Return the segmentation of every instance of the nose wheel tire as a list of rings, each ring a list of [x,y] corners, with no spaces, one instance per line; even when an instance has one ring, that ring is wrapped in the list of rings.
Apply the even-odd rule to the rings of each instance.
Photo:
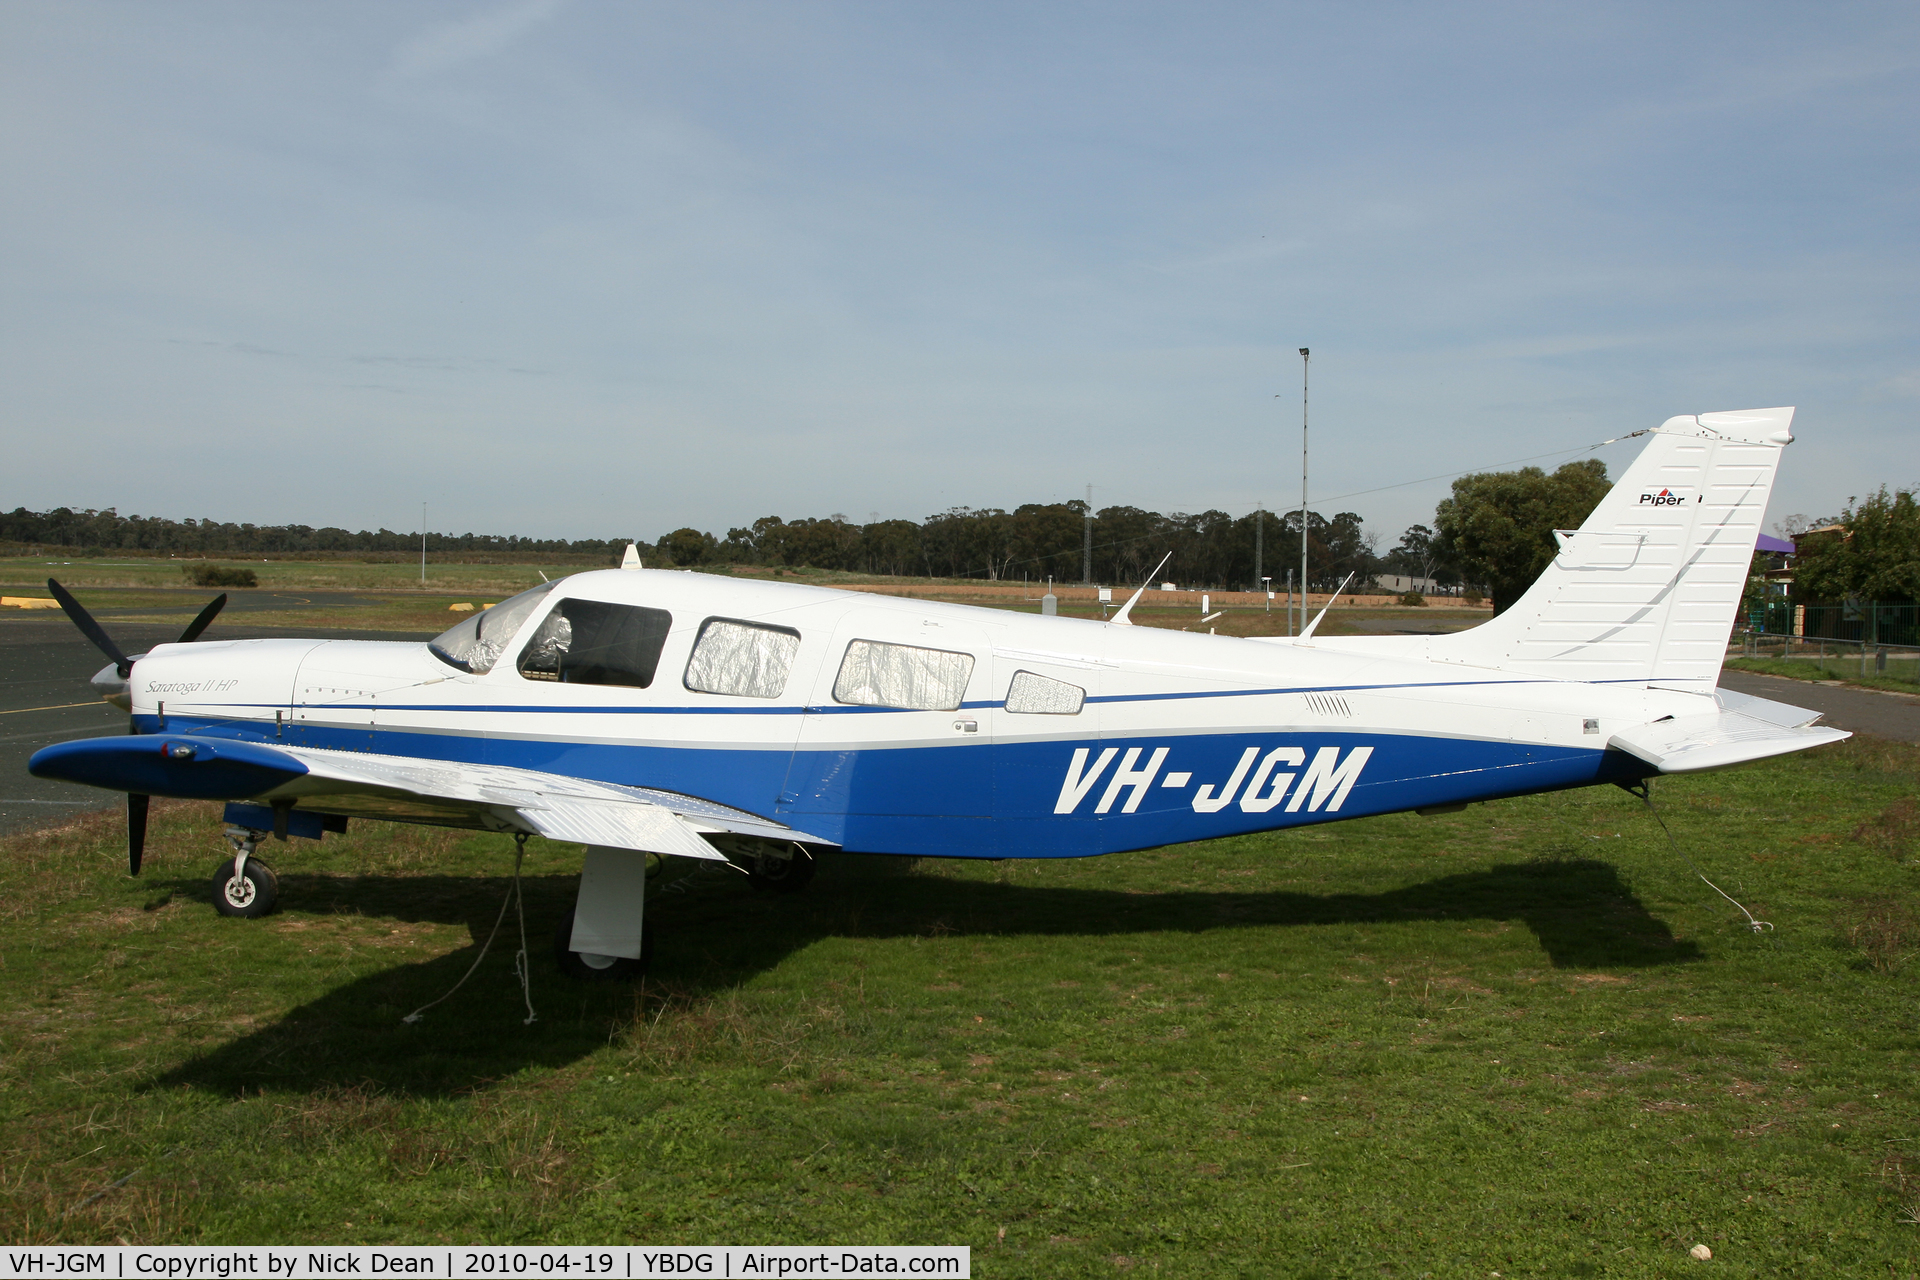
[[[237,858],[228,860],[215,872],[212,883],[214,905],[220,914],[233,917],[257,918],[272,912],[277,902],[277,879],[271,868],[256,858],[248,857],[243,869],[236,868]]]
[[[641,955],[638,959],[577,952],[570,947],[576,912],[570,907],[560,921],[554,936],[554,947],[557,964],[564,975],[578,981],[597,982],[624,982],[636,980],[643,974],[651,959],[653,937],[651,929],[642,929]]]

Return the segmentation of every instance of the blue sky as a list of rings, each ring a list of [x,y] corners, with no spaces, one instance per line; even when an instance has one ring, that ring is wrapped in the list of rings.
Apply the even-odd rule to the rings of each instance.
[[[1298,503],[1300,345],[1313,347],[1313,503],[1360,511],[1387,546],[1446,492],[1445,480],[1328,498],[1599,441],[1690,411],[1800,405],[1772,514],[1828,514],[1877,484],[1920,480],[1916,161],[1920,8],[1890,5],[615,4],[611,3],[8,3],[0,9],[0,231],[9,250],[0,329],[1,504],[413,530],[424,499],[433,529],[651,538],[686,523],[719,532],[764,514],[890,517],[1081,496],[1169,511]],[[1617,475],[1634,445],[1602,451]]]

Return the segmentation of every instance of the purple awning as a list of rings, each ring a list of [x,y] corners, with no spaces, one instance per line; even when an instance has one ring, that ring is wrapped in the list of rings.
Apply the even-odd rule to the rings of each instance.
[[[1764,534],[1760,534],[1756,541],[1756,551],[1781,554],[1793,554],[1796,549],[1793,542]]]

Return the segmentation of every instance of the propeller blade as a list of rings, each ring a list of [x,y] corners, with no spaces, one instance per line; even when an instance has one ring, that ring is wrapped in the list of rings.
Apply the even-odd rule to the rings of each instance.
[[[48,588],[63,610],[86,637],[114,663],[120,677],[124,680],[130,675],[132,660],[122,651],[78,601],[54,579],[48,578]]]
[[[194,641],[211,624],[228,602],[228,594],[222,593],[207,605],[189,625],[180,637],[180,643],[188,643]]]
[[[128,793],[127,798],[128,822],[128,855],[130,875],[138,876],[141,868],[148,821],[150,799],[149,795]]]

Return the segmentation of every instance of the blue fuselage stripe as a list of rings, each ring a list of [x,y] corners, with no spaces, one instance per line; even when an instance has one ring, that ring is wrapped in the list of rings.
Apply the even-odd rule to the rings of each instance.
[[[485,763],[681,792],[787,822],[855,851],[940,856],[1003,857],[1082,856],[1638,777],[1646,768],[1616,751],[1416,734],[1325,729],[977,742],[880,748],[744,748],[568,741],[498,733],[476,736],[366,726],[287,724],[280,740],[254,722],[200,720],[169,714],[165,731],[401,756],[448,763]],[[1286,747],[1295,761],[1348,760],[1362,747],[1368,755],[1338,800],[1323,786],[1299,805],[1250,806],[1253,779],[1242,776],[1248,793],[1212,813],[1196,807],[1203,786],[1217,800],[1249,747],[1265,756]],[[1280,765],[1267,774],[1266,796],[1289,775],[1311,774],[1297,765]],[[144,732],[160,731],[156,717],[141,717]]]

